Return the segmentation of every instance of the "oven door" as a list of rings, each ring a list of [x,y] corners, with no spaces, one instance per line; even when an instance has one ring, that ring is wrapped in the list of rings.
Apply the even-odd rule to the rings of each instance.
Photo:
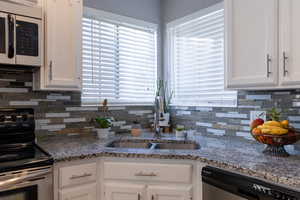
[[[42,33],[41,20],[37,19],[19,16],[16,16],[16,64],[18,65],[33,66],[41,66],[42,62],[41,58],[42,52]]]
[[[25,170],[18,172],[12,172],[11,174],[7,174],[3,175],[5,177],[0,177],[0,200],[52,200],[53,196],[52,175],[52,168],[43,168],[41,169],[35,169]]]
[[[0,195],[0,199],[3,200],[38,200],[38,189],[37,185],[33,185],[35,186],[31,186],[15,189],[4,192],[1,192]]]
[[[14,35],[15,27],[14,23],[15,17],[15,16],[0,12],[0,64],[15,64],[14,49],[15,48],[14,44],[15,34]]]

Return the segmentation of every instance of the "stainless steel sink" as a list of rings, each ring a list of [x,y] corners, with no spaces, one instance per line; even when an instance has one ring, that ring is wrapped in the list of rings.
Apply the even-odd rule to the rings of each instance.
[[[197,143],[193,141],[189,141],[169,140],[145,140],[129,139],[127,140],[116,140],[106,145],[106,147],[115,148],[124,148],[143,149],[160,149],[179,150],[195,150],[200,149],[200,145]]]
[[[106,147],[119,148],[134,148],[145,149],[149,149],[152,145],[152,143],[143,141],[141,140],[142,141],[136,140],[117,140],[112,142],[107,145],[106,146]]]
[[[200,145],[194,142],[190,142],[192,143],[157,143],[155,147],[155,149],[168,149],[173,150],[171,149],[176,150],[196,150],[200,148]]]

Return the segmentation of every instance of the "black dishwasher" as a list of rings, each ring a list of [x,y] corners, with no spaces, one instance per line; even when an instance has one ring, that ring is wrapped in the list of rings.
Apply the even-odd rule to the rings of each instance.
[[[202,169],[203,195],[203,200],[300,200],[300,192],[295,191],[291,189],[273,184],[254,178],[227,171],[217,168],[207,166]]]

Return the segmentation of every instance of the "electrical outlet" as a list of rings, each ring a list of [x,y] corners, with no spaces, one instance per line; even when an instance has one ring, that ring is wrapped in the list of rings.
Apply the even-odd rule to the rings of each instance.
[[[254,120],[258,118],[260,118],[264,120],[265,121],[266,121],[266,117],[267,113],[266,111],[251,111],[250,114],[250,123]]]

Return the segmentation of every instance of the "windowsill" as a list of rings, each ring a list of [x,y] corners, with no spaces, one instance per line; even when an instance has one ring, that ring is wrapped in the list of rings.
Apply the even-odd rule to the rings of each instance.
[[[236,108],[239,106],[237,105],[218,105],[220,106],[216,105],[193,105],[189,104],[185,105],[179,104],[181,105],[174,104],[169,105],[172,107],[180,107],[178,108],[182,107],[182,108],[186,107],[190,107],[205,108]]]
[[[109,104],[106,106],[111,107],[129,107],[144,106],[148,106],[146,107],[150,106],[154,106],[154,104]],[[97,104],[81,104],[82,107],[100,107],[103,105]]]

